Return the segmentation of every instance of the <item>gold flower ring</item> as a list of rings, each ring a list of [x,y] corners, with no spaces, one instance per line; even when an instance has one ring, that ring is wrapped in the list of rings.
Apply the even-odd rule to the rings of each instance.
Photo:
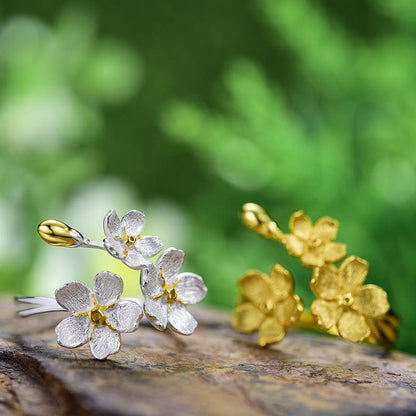
[[[275,265],[272,269],[270,278],[259,271],[249,271],[238,280],[241,297],[232,317],[231,323],[234,328],[243,333],[258,332],[257,345],[264,346],[282,341],[290,327],[314,328],[356,343],[364,341],[380,344],[390,350],[397,339],[398,319],[390,308],[386,292],[378,286],[364,283],[367,277],[369,267],[367,262],[354,256],[349,256],[338,268],[333,264],[342,260],[347,254],[346,245],[334,242],[338,232],[339,225],[337,221],[328,217],[320,218],[314,226],[309,217],[300,210],[291,216],[289,223],[290,234],[284,234],[261,206],[249,202],[242,207],[242,221],[245,226],[266,238],[272,239],[283,244],[289,254],[300,259],[304,267],[312,270],[311,289],[316,298],[310,306],[310,313],[304,313],[304,306],[299,296],[293,294],[294,284],[292,274],[280,265]]]

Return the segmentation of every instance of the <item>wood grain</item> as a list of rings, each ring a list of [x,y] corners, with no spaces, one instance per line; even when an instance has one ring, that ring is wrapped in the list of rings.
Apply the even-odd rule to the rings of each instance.
[[[66,314],[52,313],[24,319],[15,317],[16,304],[3,300],[0,304],[0,415],[165,415],[294,415],[357,414],[361,415],[390,414],[416,414],[416,357],[394,352],[386,357],[380,349],[366,345],[355,345],[339,339],[302,333],[292,333],[279,345],[264,350],[255,346],[253,337],[237,333],[229,325],[229,316],[206,309],[194,309],[200,323],[194,335],[186,337],[156,331],[146,324],[133,334],[124,334],[122,351],[103,362],[91,358],[88,345],[72,350],[59,347],[55,342],[54,325]]]

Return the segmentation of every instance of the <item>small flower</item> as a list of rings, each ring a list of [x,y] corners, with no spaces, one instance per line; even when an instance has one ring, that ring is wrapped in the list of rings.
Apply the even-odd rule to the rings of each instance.
[[[155,236],[142,236],[140,235],[143,230],[145,222],[145,216],[142,212],[134,210],[130,211],[120,220],[115,210],[111,210],[104,219],[104,230],[106,237],[104,241],[104,246],[111,255],[122,260],[127,266],[133,269],[140,269],[149,263],[147,259],[154,256],[160,252],[163,246],[159,237]]]
[[[261,272],[255,271],[249,271],[239,279],[239,287],[242,295],[242,299],[236,308],[232,317],[231,325],[240,332],[250,333],[258,330],[258,345],[263,346],[274,343],[278,343],[284,339],[288,328],[297,322],[303,311],[303,304],[301,300],[298,296],[293,294],[294,285],[292,276],[286,269],[279,265],[275,265],[271,271],[271,278]]]
[[[189,335],[193,333],[197,325],[197,321],[194,318],[187,310],[185,305],[190,304],[196,304],[206,297],[207,289],[201,277],[193,273],[178,273],[183,264],[184,256],[184,251],[173,248],[168,248],[163,253],[155,264],[151,264],[146,268],[142,270],[141,279],[141,285],[143,293],[145,297],[144,306],[144,311],[147,317],[154,327],[162,331],[168,326],[177,333],[184,335]]]
[[[318,299],[311,304],[311,312],[318,326],[325,331],[335,326],[339,334],[344,338],[353,342],[360,342],[370,335],[369,320],[383,316],[389,309],[386,292],[378,286],[370,284],[362,286],[368,274],[368,263],[364,260],[351,256],[344,261],[338,270],[333,265],[325,265],[320,268],[315,269],[310,285],[313,292]]]
[[[282,240],[285,247],[290,255],[300,258],[304,267],[311,268],[323,266],[326,263],[334,263],[339,261],[346,256],[346,248],[345,244],[331,242],[336,238],[339,226],[337,221],[328,217],[323,217],[313,226],[309,217],[300,210],[291,216],[289,224],[291,234],[285,235]]]
[[[94,282],[94,291],[90,290],[84,283],[77,281],[69,282],[55,292],[55,297],[59,305],[73,314],[56,325],[56,332],[58,345],[68,348],[73,348],[83,345],[90,340],[90,348],[94,357],[101,360],[105,359],[108,355],[117,353],[121,346],[119,333],[132,332],[136,330],[143,315],[142,308],[138,303],[128,300],[119,300],[123,290],[123,282],[120,277],[112,273],[104,271],[96,275]]]

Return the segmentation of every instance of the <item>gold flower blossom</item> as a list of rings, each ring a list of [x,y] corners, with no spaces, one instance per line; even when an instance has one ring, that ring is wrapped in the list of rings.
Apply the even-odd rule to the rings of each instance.
[[[311,304],[311,312],[317,325],[324,330],[328,330],[334,327],[343,338],[353,342],[360,342],[371,335],[370,326],[373,319],[381,317],[388,312],[390,306],[387,300],[387,293],[379,287],[371,284],[363,285],[368,273],[368,263],[364,260],[351,256],[344,261],[338,270],[332,265],[327,265],[314,269],[313,277],[310,283],[311,288],[317,299]]]
[[[241,300],[233,314],[231,322],[232,326],[240,332],[247,333],[258,331],[258,345],[263,346],[274,343],[278,343],[284,339],[288,327],[296,323],[303,312],[303,304],[299,297],[293,294],[293,279],[290,273],[280,265],[275,265],[271,271],[271,278],[261,272],[255,271],[250,271],[243,275],[239,280],[239,286],[242,296]]]
[[[339,261],[346,256],[346,245],[332,242],[336,237],[339,226],[337,221],[328,217],[323,217],[313,226],[309,217],[302,211],[298,211],[291,216],[289,226],[291,234],[286,235],[282,238],[282,242],[290,255],[300,258],[304,267],[309,268],[320,267],[327,263],[334,263]]]
[[[302,211],[294,212],[289,223],[290,233],[286,235],[259,204],[247,203],[242,206],[241,217],[244,226],[264,237],[283,244],[290,255],[300,258],[303,266],[313,270],[313,277],[310,283],[311,288],[317,298],[311,305],[311,315],[302,315],[303,305],[301,301],[293,292],[293,281],[289,273],[279,265],[272,270],[272,280],[258,272],[249,272],[240,279],[240,289],[243,296],[233,315],[232,325],[242,332],[250,332],[259,331],[258,344],[263,345],[281,341],[285,336],[287,327],[295,323],[301,327],[309,329],[317,326],[331,334],[340,336],[352,342],[360,342],[365,339],[371,343],[381,344],[387,350],[392,349],[397,339],[397,330],[399,326],[399,319],[390,308],[385,291],[376,285],[363,285],[368,273],[368,263],[356,257],[348,257],[338,269],[333,264],[343,259],[346,255],[346,245],[334,242],[337,235],[339,226],[337,221],[328,217],[321,218],[313,225],[309,217]],[[273,273],[277,273],[286,273],[286,279],[281,279],[291,286],[289,294],[274,284]],[[292,316],[287,312],[290,308],[285,305],[292,304]],[[290,322],[278,317],[291,317]]]

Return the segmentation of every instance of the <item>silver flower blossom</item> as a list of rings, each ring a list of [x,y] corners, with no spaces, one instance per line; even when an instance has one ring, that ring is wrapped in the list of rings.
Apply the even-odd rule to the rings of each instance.
[[[73,313],[57,325],[56,330],[57,341],[59,345],[68,348],[74,348],[82,345],[89,341],[92,354],[97,359],[101,360],[119,351],[121,344],[119,333],[132,332],[136,330],[143,315],[142,307],[136,302],[129,300],[119,300],[123,290],[123,281],[118,275],[105,271],[95,275],[93,291],[83,283],[78,281],[69,282],[55,292],[55,297],[58,304],[67,311]]]
[[[164,245],[158,236],[141,236],[145,222],[145,216],[142,212],[135,210],[130,211],[120,220],[115,210],[110,210],[104,219],[103,227],[106,237],[104,241],[104,247],[111,255],[121,260],[129,267],[133,269],[141,269],[150,263],[147,260],[160,252]]]
[[[173,248],[168,248],[163,253],[155,264],[149,264],[141,273],[141,286],[143,294],[145,298],[144,305],[144,311],[148,319],[155,328],[162,331],[168,327],[180,334],[185,335],[189,335],[193,333],[198,323],[191,314],[187,310],[185,305],[198,303],[206,296],[207,290],[201,277],[193,273],[178,273],[183,264],[184,256],[184,251]]]

